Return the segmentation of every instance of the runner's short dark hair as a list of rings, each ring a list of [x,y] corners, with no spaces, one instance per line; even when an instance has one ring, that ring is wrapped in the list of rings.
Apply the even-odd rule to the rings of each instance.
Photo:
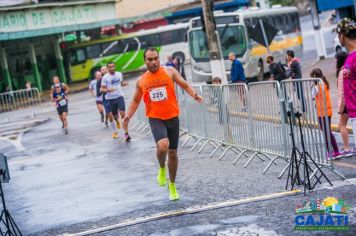
[[[274,61],[274,59],[273,55],[269,55],[268,54],[267,59],[271,59],[269,60]]]
[[[146,57],[146,52],[151,51],[153,52],[154,51],[158,52],[156,53],[159,54],[158,50],[156,48],[152,47],[147,47],[149,48],[146,48],[143,54],[144,60]]]
[[[294,51],[290,50],[287,50],[286,54],[291,57],[294,58]]]
[[[222,81],[223,80],[219,77],[214,77],[212,81],[213,82],[217,83],[221,83]]]
[[[111,61],[109,62],[108,62],[106,66],[108,66],[110,64],[114,64],[115,66],[115,63]]]

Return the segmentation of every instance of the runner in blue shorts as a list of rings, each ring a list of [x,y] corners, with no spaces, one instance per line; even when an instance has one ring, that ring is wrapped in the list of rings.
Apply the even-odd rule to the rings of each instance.
[[[109,72],[103,77],[101,85],[101,91],[106,93],[105,95],[105,99],[107,103],[108,107],[108,116],[111,127],[113,131],[112,137],[117,140],[118,134],[117,127],[114,122],[115,117],[120,115],[122,119],[125,117],[125,106],[124,95],[122,90],[122,86],[126,86],[129,84],[125,81],[123,79],[122,73],[115,71],[115,65],[113,62],[109,62],[107,65]],[[125,127],[125,139],[128,143],[131,139],[128,133],[128,127]]]

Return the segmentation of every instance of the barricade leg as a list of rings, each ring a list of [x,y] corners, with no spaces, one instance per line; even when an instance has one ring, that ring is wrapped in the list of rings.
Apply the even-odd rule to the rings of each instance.
[[[285,160],[285,161],[289,162],[287,159],[282,156],[277,156],[273,158],[266,167],[263,171],[263,174],[265,174],[268,170],[272,164],[272,162],[273,164],[275,160],[280,158],[281,159]]]
[[[195,148],[196,148],[199,143],[203,142],[204,138],[199,138],[196,142],[191,149],[192,152]]]
[[[249,159],[244,166],[245,169],[255,157],[257,157],[261,159],[262,161],[266,161],[261,157],[259,156],[259,152],[255,152]]]
[[[220,144],[218,145],[217,146],[210,155],[209,157],[212,158],[213,156],[220,147],[223,151],[224,149],[222,147],[223,144]]]
[[[195,137],[191,135],[188,135],[188,136],[181,146],[182,149],[188,142],[191,138],[194,138],[195,140]]]
[[[242,151],[233,162],[233,164],[234,166],[237,162],[243,155],[247,156],[249,156],[245,153],[249,151],[247,148],[246,150]]]
[[[282,171],[278,177],[280,180],[284,174],[287,170],[290,164],[288,163]]]

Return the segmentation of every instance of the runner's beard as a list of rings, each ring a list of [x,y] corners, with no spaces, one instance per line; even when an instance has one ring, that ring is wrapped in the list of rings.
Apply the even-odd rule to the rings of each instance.
[[[159,69],[159,65],[154,66],[148,67],[148,70],[153,73],[158,71]]]

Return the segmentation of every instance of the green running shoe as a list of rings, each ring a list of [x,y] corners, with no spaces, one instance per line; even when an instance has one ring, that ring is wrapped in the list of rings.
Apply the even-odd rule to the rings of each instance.
[[[165,186],[167,181],[166,178],[166,169],[165,167],[163,168],[159,168],[159,170],[157,176],[157,183],[161,186]]]
[[[179,200],[180,197],[177,190],[176,189],[175,183],[169,183],[168,187],[169,189],[169,197],[171,201],[174,201]]]

